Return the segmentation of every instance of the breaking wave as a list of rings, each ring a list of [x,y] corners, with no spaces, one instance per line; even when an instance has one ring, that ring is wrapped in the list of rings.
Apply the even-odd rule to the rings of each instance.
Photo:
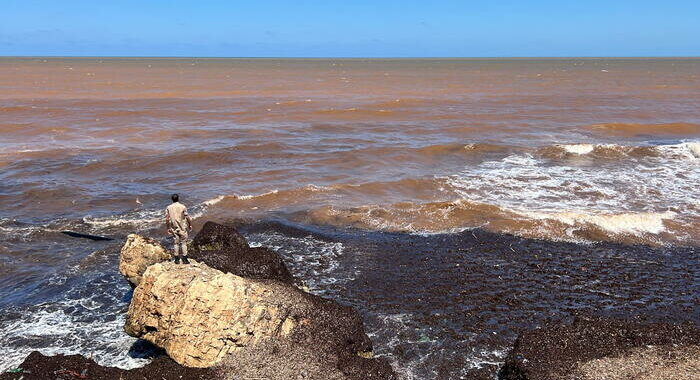
[[[549,158],[559,158],[581,156],[587,156],[600,158],[617,159],[655,157],[661,157],[669,159],[695,159],[700,158],[700,142],[690,141],[677,144],[661,145],[639,146],[632,146],[613,144],[592,144],[588,143],[572,144],[561,144],[543,147],[537,151],[542,157]]]
[[[0,317],[0,327],[4,333],[0,337],[0,372],[18,366],[31,351],[39,351],[46,355],[67,354],[81,354],[92,358],[102,365],[118,367],[128,369],[142,366],[149,361],[147,352],[139,352],[133,348],[138,339],[128,336],[123,330],[125,319],[124,309],[128,306],[124,295],[129,292],[129,287],[113,267],[113,262],[102,254],[93,265],[85,263],[43,278],[47,280],[38,286],[55,295],[49,299],[24,306],[19,305],[5,309]]]
[[[670,211],[655,213],[651,212],[603,213],[590,213],[579,211],[542,212],[513,210],[492,205],[475,203],[463,200],[439,202],[421,204],[405,203],[382,206],[372,205],[349,208],[345,209],[327,206],[294,215],[296,220],[307,223],[393,232],[426,233],[456,232],[476,228],[481,228],[496,232],[509,233],[520,236],[557,241],[568,241],[584,243],[599,241],[611,241],[627,243],[662,244],[662,237],[669,239],[674,232],[681,236],[682,231],[671,231],[665,222],[676,219],[677,213]]]
[[[162,223],[164,219],[164,211],[160,209],[145,209],[112,216],[100,217],[91,217],[89,216],[83,217],[82,222],[94,228],[103,229],[114,227],[128,226],[137,228],[137,231],[151,227],[156,223]],[[222,201],[224,197],[220,196],[205,201],[195,205],[189,209],[190,216],[194,219],[202,217],[208,208]]]
[[[587,242],[604,241],[651,244],[670,242],[696,243],[700,212],[696,206],[695,185],[700,179],[698,153],[700,142],[688,141],[675,144],[648,146],[627,146],[611,144],[563,144],[528,150],[514,151],[513,147],[497,150],[501,156],[468,165],[460,173],[441,177],[355,184],[312,185],[290,189],[278,189],[254,195],[235,195],[223,197],[206,215],[220,218],[248,215],[260,216],[272,213],[292,218],[297,222],[374,230],[426,233],[450,232],[479,227],[533,238]],[[591,158],[585,161],[559,160],[570,156]],[[450,145],[432,149],[454,151],[458,146]],[[475,149],[461,145],[458,149]]]
[[[665,242],[696,242],[700,216],[695,188],[700,179],[700,141],[682,141],[663,145],[628,145],[592,143],[555,144],[535,148],[483,143],[430,145],[416,148],[402,148],[410,156],[430,159],[447,155],[464,167],[453,174],[360,183],[332,183],[314,184],[293,188],[275,188],[258,192],[221,195],[190,206],[191,217],[220,220],[243,217],[264,218],[272,215],[286,217],[305,223],[377,230],[428,233],[448,232],[480,227],[495,231],[552,240],[637,242],[654,244]],[[16,222],[8,219],[0,221],[0,230],[18,235],[45,232],[55,233],[66,227],[75,227],[81,231],[100,233],[121,233],[124,228],[143,230],[155,227],[162,221],[162,209],[145,208],[114,215],[85,216],[80,219],[36,225]],[[35,191],[39,196],[46,197],[45,192]]]

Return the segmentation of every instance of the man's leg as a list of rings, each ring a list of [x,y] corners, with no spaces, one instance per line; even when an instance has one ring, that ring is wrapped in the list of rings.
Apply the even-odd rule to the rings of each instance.
[[[174,260],[175,264],[180,263],[180,239],[179,237],[177,234],[173,235],[174,247]]]
[[[188,251],[187,248],[187,238],[186,236],[182,238],[181,238],[180,242],[181,246],[180,251],[181,249],[182,254],[181,258],[183,263],[185,264],[189,264],[189,262],[187,258]]]

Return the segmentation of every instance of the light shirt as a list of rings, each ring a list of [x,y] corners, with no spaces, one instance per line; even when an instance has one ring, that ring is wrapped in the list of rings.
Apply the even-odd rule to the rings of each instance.
[[[188,224],[187,219],[188,215],[186,206],[179,202],[175,202],[166,207],[166,216],[170,221],[170,228],[176,232],[182,232],[186,233],[188,229]]]

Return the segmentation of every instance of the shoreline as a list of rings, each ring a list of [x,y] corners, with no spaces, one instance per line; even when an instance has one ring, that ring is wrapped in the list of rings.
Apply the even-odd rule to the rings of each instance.
[[[239,221],[233,224],[256,246],[273,246],[295,276],[308,282],[312,292],[352,305],[360,310],[375,343],[375,354],[391,359],[398,372],[411,368],[412,375],[422,378],[441,376],[448,378],[472,366],[472,375],[492,374],[499,369],[491,363],[503,363],[518,334],[548,321],[570,324],[572,317],[584,315],[628,319],[646,316],[647,322],[691,323],[700,326],[696,305],[685,294],[692,294],[692,275],[700,270],[697,266],[698,251],[696,247],[655,247],[605,243],[590,245],[529,239],[477,230],[453,234],[422,235],[360,231],[334,228],[293,225],[273,221],[249,222]],[[431,348],[439,338],[446,349],[455,351],[455,355],[434,355]],[[302,254],[314,246],[319,250],[314,255]]]

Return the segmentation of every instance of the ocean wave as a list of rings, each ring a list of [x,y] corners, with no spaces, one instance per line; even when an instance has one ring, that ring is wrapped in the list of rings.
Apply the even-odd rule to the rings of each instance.
[[[598,227],[603,230],[614,235],[627,234],[633,235],[650,234],[659,234],[666,231],[665,220],[674,219],[678,214],[672,211],[658,212],[621,213],[617,214],[605,213],[590,213],[579,211],[558,211],[556,212],[523,212],[520,214],[539,221],[544,219],[557,221],[569,226],[581,226],[590,225]]]
[[[537,153],[541,156],[547,158],[560,158],[576,156],[586,156],[596,158],[618,159],[633,158],[657,158],[659,157],[669,159],[695,159],[700,158],[700,142],[694,141],[689,141],[676,144],[638,146],[611,144],[593,144],[589,143],[567,144],[557,144],[538,148]]]
[[[678,158],[683,159],[700,159],[700,142],[694,141],[684,142],[679,144],[671,145],[662,145],[655,147],[666,157]]]
[[[700,178],[700,170],[693,152],[698,142],[684,142],[680,144],[649,146],[655,153],[642,160],[632,159],[622,164],[617,161],[569,163],[554,161],[537,152],[512,152],[502,158],[469,165],[460,173],[443,177],[351,184],[345,183],[321,186],[310,185],[291,189],[276,189],[258,194],[225,196],[206,212],[206,216],[222,219],[249,216],[257,218],[273,214],[288,215],[297,222],[374,230],[425,233],[453,232],[480,227],[495,231],[545,239],[589,242],[601,240],[656,244],[666,241],[696,242],[692,235],[700,216],[696,206],[695,185]],[[648,148],[590,144],[582,146],[561,145],[556,148],[562,151],[570,150],[580,155],[592,155],[601,150],[628,152]]]
[[[675,219],[678,214],[672,211],[656,212],[635,212],[605,213],[576,210],[544,212],[540,211],[515,210],[488,204],[482,204],[459,199],[454,201],[422,203],[403,203],[388,205],[367,205],[358,207],[344,208],[325,206],[294,214],[295,221],[312,224],[355,228],[378,231],[417,233],[453,233],[476,228],[481,228],[495,232],[515,234],[519,236],[557,241],[567,241],[583,243],[589,243],[597,241],[612,241],[628,243],[662,244],[662,234],[672,234],[674,231],[668,227],[667,222]]]
[[[154,223],[162,223],[164,220],[164,210],[158,209],[145,209],[143,210],[137,210],[122,214],[102,217],[96,217],[86,216],[82,218],[82,222],[92,227],[99,229],[104,229],[112,227],[130,226],[139,229],[143,229],[151,227]],[[195,205],[188,210],[191,218],[196,219],[203,216],[208,208],[224,200],[225,196],[218,196]]]
[[[279,211],[304,210],[312,207],[340,201],[346,204],[361,204],[369,198],[416,199],[424,199],[433,197],[436,192],[441,192],[446,184],[445,180],[432,178],[423,179],[406,179],[394,181],[387,181],[360,183],[344,183],[329,185],[320,185],[310,184],[301,187],[285,189],[275,189],[255,194],[234,194],[217,198],[217,203],[207,210],[207,216],[220,218],[233,217],[249,214],[260,215],[267,213]]]
[[[654,124],[632,123],[604,123],[587,126],[589,129],[602,134],[623,137],[632,137],[641,135],[662,136],[693,136],[700,135],[700,124],[688,123],[660,123]]]
[[[82,219],[84,223],[99,228],[111,227],[124,225],[143,226],[160,221],[164,220],[164,214],[162,210],[155,210],[151,209],[149,210],[145,210],[130,212],[126,214],[122,214],[117,216],[95,217],[91,217],[87,216]]]
[[[130,357],[128,352],[137,339],[129,336],[123,332],[124,314],[117,310],[121,304],[120,300],[110,299],[108,304],[96,294],[88,298],[68,299],[55,303],[32,306],[30,310],[16,310],[9,313],[16,313],[17,317],[0,321],[0,327],[4,332],[0,340],[0,371],[6,371],[19,365],[31,351],[39,351],[45,355],[70,354],[81,354],[92,358],[102,365],[129,369],[142,366],[148,363],[148,359]],[[86,309],[83,313],[73,313],[69,310]],[[83,314],[90,314],[89,319]]]

